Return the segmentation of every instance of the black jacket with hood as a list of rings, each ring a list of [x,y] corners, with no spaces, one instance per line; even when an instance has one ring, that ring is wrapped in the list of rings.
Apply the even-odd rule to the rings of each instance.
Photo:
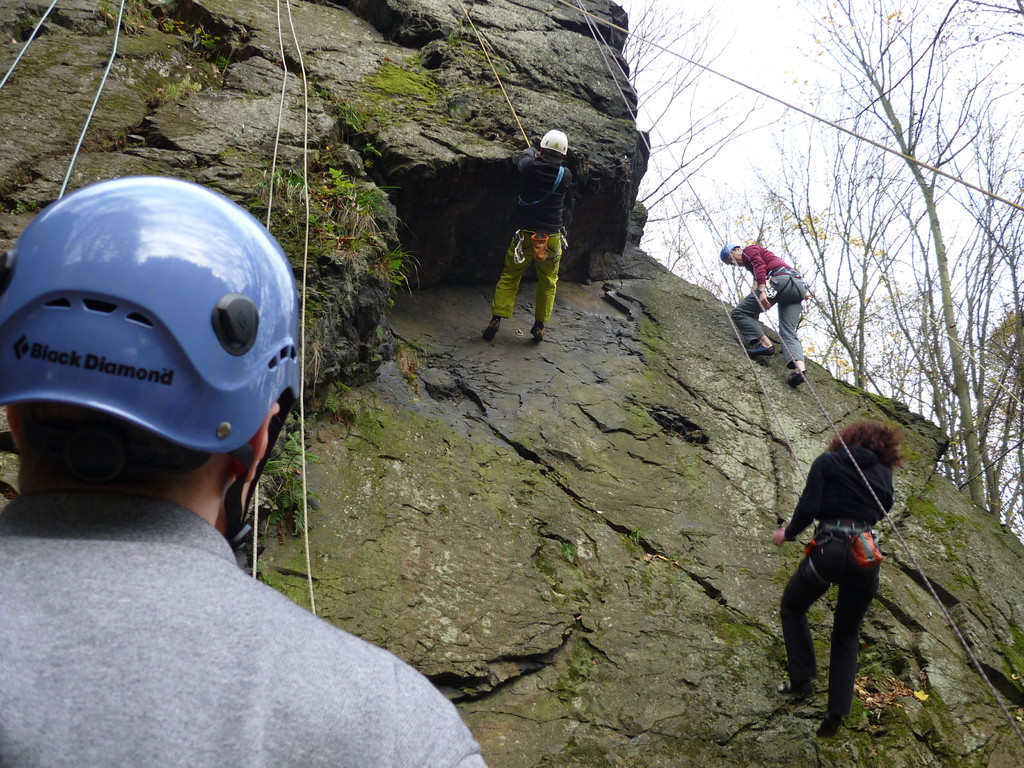
[[[821,454],[811,466],[804,489],[785,533],[788,540],[793,540],[815,520],[856,519],[872,525],[878,522],[882,515],[878,503],[864,484],[864,477],[887,512],[892,506],[894,493],[891,468],[880,461],[874,452],[864,447],[853,445],[848,448],[862,472],[858,472],[844,449]]]

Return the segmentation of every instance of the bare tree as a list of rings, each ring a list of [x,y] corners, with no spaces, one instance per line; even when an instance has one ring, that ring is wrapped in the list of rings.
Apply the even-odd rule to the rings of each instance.
[[[630,0],[630,34],[625,50],[633,85],[639,95],[638,124],[648,130],[651,159],[640,193],[640,201],[651,213],[648,223],[648,234],[657,233],[667,242],[660,249],[670,268],[691,257],[677,236],[677,223],[703,209],[704,204],[696,200],[688,181],[729,146],[730,141],[758,128],[746,119],[759,105],[746,100],[741,104],[729,98],[715,77],[706,70],[722,53],[712,48],[710,31],[716,20],[711,16],[694,17],[679,5],[656,0]]]
[[[786,159],[781,180],[770,197],[779,210],[782,247],[788,252],[807,252],[811,262],[805,269],[813,284],[812,298],[821,337],[827,340],[825,348],[817,351],[816,359],[837,375],[860,387],[884,390],[886,386],[873,381],[873,352],[882,352],[889,334],[879,333],[878,316],[890,316],[880,305],[886,301],[885,284],[895,279],[894,266],[906,233],[895,232],[892,223],[897,214],[892,198],[900,184],[887,165],[887,158],[846,134],[810,125],[803,131],[787,131],[805,136],[803,147],[778,147]],[[761,179],[763,187],[773,189],[768,179]],[[823,177],[831,181],[824,186]]]
[[[975,42],[981,43],[1005,37],[1024,38],[1024,0],[967,0],[967,5],[975,17],[972,21]]]
[[[962,203],[976,226],[965,273],[962,311],[969,319],[965,345],[978,414],[977,423],[981,443],[988,447],[984,469],[990,509],[997,510],[1003,523],[1020,522],[1022,505],[1021,451],[1024,438],[1024,411],[1020,398],[1024,381],[1024,320],[1019,313],[1024,292],[1024,222],[1017,210],[986,197],[966,196]],[[1020,134],[1015,124],[997,121],[990,112],[975,117],[980,139],[972,145],[971,156],[961,164],[962,172],[975,168],[984,187],[1009,199],[1024,202],[1017,152]]]
[[[966,460],[967,486],[971,499],[979,505],[986,505],[982,454],[974,418],[972,395],[954,301],[951,264],[938,203],[943,190],[938,185],[939,177],[927,167],[940,168],[949,164],[977,138],[968,117],[987,107],[983,75],[964,82],[962,70],[954,71],[957,46],[963,41],[956,36],[963,19],[957,8],[960,0],[953,0],[942,17],[936,18],[934,4],[895,3],[890,0],[875,0],[867,10],[854,0],[835,0],[825,6],[822,27],[831,42],[826,48],[843,71],[846,92],[860,110],[876,118],[904,157],[906,168],[917,188],[917,201],[925,211],[935,278],[937,284],[957,410],[957,435],[963,442]]]
[[[698,198],[687,177],[711,151],[720,152],[751,124],[737,115],[723,138],[708,129],[659,144],[665,154],[681,152],[646,189],[648,203],[669,210],[652,220],[678,224],[662,231],[670,268],[728,300],[745,290],[732,271],[718,269],[717,261],[693,249],[711,233],[716,243],[758,241],[781,250],[814,280],[815,301],[808,315],[812,329],[808,352],[851,383],[903,401],[933,419],[952,438],[942,471],[1020,534],[1024,529],[1019,510],[1024,497],[1024,406],[1001,393],[1019,390],[1022,383],[1021,294],[1019,215],[1004,204],[955,184],[946,174],[951,171],[1009,199],[1020,195],[1021,178],[1011,153],[1012,137],[1000,135],[998,119],[987,124],[978,116],[999,116],[994,79],[982,63],[995,60],[977,37],[978,2],[949,0],[942,7],[929,0],[817,0],[821,5],[823,52],[835,58],[842,81],[839,90],[814,103],[838,110],[838,122],[857,137],[829,128],[800,128],[801,147],[779,147],[786,160],[782,184],[762,173],[750,193]],[[654,81],[674,100],[715,78],[697,67],[680,76],[662,71]],[[666,30],[670,26],[655,14],[633,29]],[[879,152],[878,142],[897,149],[901,155]],[[635,71],[651,67],[642,57],[633,60]],[[970,210],[973,223],[965,223],[963,210]]]

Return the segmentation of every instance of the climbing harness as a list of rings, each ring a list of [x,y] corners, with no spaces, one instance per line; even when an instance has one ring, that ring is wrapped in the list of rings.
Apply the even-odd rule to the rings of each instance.
[[[881,564],[884,558],[877,546],[874,533],[866,521],[850,519],[820,521],[811,540],[804,549],[804,554],[809,556],[815,549],[831,541],[840,541],[846,544],[860,569],[869,569]],[[809,566],[814,570],[813,561]]]
[[[513,254],[513,260],[516,265],[521,265],[528,259],[527,242],[528,238],[532,251],[532,258],[538,261],[546,260],[549,255],[548,247],[550,234],[541,232],[532,232],[528,230],[518,230],[515,234],[516,243]],[[561,250],[556,252],[556,255],[564,251],[565,247],[564,235],[560,241]]]
[[[779,267],[767,272],[768,278],[766,285],[766,296],[773,303],[795,303],[800,302],[810,297],[810,293],[803,277],[797,270],[786,267]]]

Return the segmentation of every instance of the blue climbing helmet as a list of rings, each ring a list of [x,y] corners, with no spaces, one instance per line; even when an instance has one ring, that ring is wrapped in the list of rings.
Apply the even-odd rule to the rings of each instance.
[[[0,264],[0,404],[46,401],[78,405],[109,414],[195,452],[204,454],[243,451],[276,401],[285,413],[299,393],[297,293],[291,267],[279,244],[257,220],[234,202],[200,185],[172,178],[132,177],[96,183],[55,202],[34,218]]]
[[[739,244],[734,243],[730,243],[725,245],[722,249],[720,253],[720,258],[723,263],[728,263],[729,255],[735,248],[740,247]]]

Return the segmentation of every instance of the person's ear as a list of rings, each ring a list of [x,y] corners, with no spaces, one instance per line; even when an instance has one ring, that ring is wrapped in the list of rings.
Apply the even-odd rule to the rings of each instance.
[[[248,441],[253,448],[253,459],[245,478],[245,482],[251,482],[259,465],[264,455],[269,448],[269,425],[271,420],[280,410],[280,405],[275,402],[268,413],[256,434]]]
[[[7,420],[9,425],[12,438],[16,448],[21,441],[22,427],[22,423],[18,410],[15,406],[9,405],[5,407]]]

